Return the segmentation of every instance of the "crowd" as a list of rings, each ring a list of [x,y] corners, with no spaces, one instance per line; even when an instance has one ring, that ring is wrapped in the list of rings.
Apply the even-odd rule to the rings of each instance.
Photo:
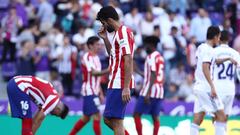
[[[193,74],[196,63],[195,52],[198,45],[206,40],[206,36],[207,28],[212,24],[220,26],[222,30],[228,30],[232,38],[229,45],[240,52],[240,17],[240,2],[237,0],[143,0],[45,0],[0,0],[0,18],[1,22],[0,33],[0,54],[3,76],[6,79],[14,75],[35,75],[46,80],[54,81],[56,85],[66,96],[71,95],[79,96],[81,83],[81,59],[84,53],[87,49],[86,42],[89,37],[96,35],[101,25],[95,18],[97,13],[102,6],[107,5],[113,6],[117,11],[120,16],[121,22],[132,29],[135,35],[136,51],[134,58],[137,66],[142,71],[144,67],[144,62],[147,55],[143,47],[143,42],[144,37],[152,35],[159,37],[160,41],[157,49],[163,56],[165,60],[165,100],[176,101],[181,100],[189,102],[194,100],[192,92],[194,78]],[[104,70],[108,65],[108,57],[102,41],[101,49],[99,56]],[[135,95],[137,95],[142,86],[143,79],[139,74],[135,73],[136,85]],[[101,78],[101,83],[104,90],[106,89],[108,76],[107,75]],[[237,96],[240,100],[240,90],[237,90]],[[13,73],[4,75],[4,72],[9,72],[10,69]]]

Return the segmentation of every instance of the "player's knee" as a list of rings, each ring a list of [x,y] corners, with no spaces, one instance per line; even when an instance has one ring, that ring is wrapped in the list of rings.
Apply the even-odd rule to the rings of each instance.
[[[154,122],[159,122],[160,120],[159,121],[159,116],[153,115],[152,114],[152,118]]]
[[[101,119],[101,115],[98,113],[96,114],[94,114],[93,117],[94,120],[100,120]]]
[[[83,122],[86,123],[90,120],[90,117],[86,116],[83,116],[82,119]]]
[[[133,116],[134,118],[139,117],[140,117],[142,116],[138,113],[134,113]]]
[[[105,118],[104,119],[104,123],[109,126],[111,124],[109,119]]]

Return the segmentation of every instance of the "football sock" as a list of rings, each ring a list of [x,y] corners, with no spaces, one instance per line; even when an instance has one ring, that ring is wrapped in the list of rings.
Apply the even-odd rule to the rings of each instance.
[[[160,126],[160,121],[158,120],[159,121],[154,121],[154,128],[153,135],[158,135],[158,131]]]
[[[100,124],[100,120],[94,120],[93,123],[93,127],[95,134],[96,135],[101,135],[101,129]]]
[[[22,121],[22,135],[33,135],[32,132],[32,119],[30,118],[23,118]]]
[[[134,118],[136,130],[137,130],[138,135],[142,135],[142,128],[141,117],[137,116],[134,117]]]
[[[198,135],[199,133],[199,126],[197,124],[193,123],[191,124],[190,135]]]
[[[87,123],[85,123],[80,119],[74,126],[74,127],[70,133],[69,135],[74,135]]]
[[[225,131],[226,123],[220,122],[218,122],[216,121],[215,124],[215,135],[226,135],[226,129]]]

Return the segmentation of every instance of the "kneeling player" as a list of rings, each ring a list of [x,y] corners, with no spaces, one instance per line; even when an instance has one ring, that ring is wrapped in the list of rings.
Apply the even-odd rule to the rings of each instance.
[[[11,113],[12,117],[21,118],[22,120],[22,135],[31,135],[35,134],[37,130],[40,126],[45,117],[48,113],[55,115],[64,119],[68,113],[68,107],[60,101],[59,97],[57,92],[49,82],[33,76],[16,76],[9,81],[7,85],[7,91],[11,109]],[[35,102],[39,109],[32,120],[32,113],[30,104],[30,100],[33,100]]]
[[[150,36],[145,38],[144,42],[146,46],[146,50],[148,54],[148,55],[145,61],[144,70],[144,82],[142,90],[140,91],[140,95],[139,97],[135,108],[134,117],[135,124],[138,135],[142,135],[142,131],[141,116],[143,114],[149,114],[152,116],[154,123],[154,130],[153,135],[157,135],[158,133],[159,128],[160,124],[159,115],[161,107],[161,98],[163,98],[163,86],[164,70],[163,72],[164,64],[164,60],[160,53],[156,50],[157,45],[159,41],[160,40],[156,37],[154,36]]]
[[[104,74],[108,73],[108,69],[101,71],[101,65],[99,57],[97,56],[98,52],[100,49],[100,42],[99,44],[100,39],[97,37],[93,36],[88,39],[87,44],[89,50],[88,52],[84,54],[82,61],[83,80],[82,89],[81,91],[83,96],[83,116],[75,125],[70,134],[70,135],[74,135],[89,121],[92,116],[94,120],[93,123],[93,128],[96,135],[101,135],[100,123],[100,119],[101,119],[98,107],[99,107],[100,103],[99,97],[97,96],[103,97],[103,95],[100,86],[100,76]]]

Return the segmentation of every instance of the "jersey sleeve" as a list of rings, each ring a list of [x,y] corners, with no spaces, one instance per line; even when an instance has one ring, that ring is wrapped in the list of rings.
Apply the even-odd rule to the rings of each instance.
[[[120,46],[122,53],[122,55],[131,54],[133,53],[134,41],[134,37],[132,31],[123,26],[121,30],[119,32],[119,40],[118,42]]]
[[[212,63],[211,62],[213,58],[213,49],[205,48],[201,51],[203,51],[202,58],[203,56],[202,61],[203,63],[206,62]]]
[[[45,101],[45,102],[42,106],[43,111],[46,117],[47,113],[48,114],[55,108],[59,101],[59,97],[56,95],[49,95]]]

